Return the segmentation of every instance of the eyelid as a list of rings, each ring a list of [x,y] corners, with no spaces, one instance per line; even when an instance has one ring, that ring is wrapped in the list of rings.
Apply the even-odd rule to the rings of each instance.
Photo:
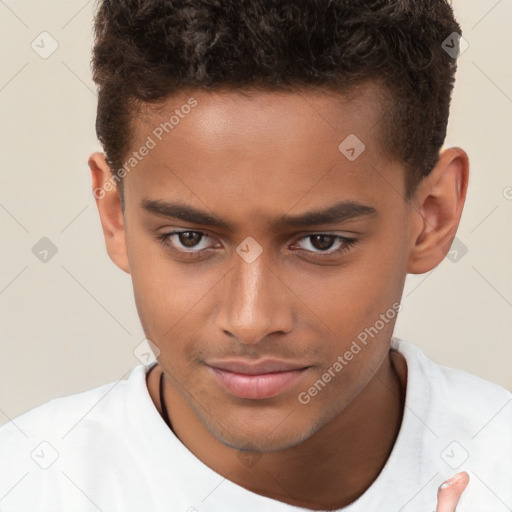
[[[337,237],[349,240],[361,234],[357,232],[343,230],[342,233],[328,230],[311,230],[309,231],[304,231],[294,235],[293,239],[298,241],[311,236],[318,235],[323,235]],[[157,236],[167,236],[176,235],[187,232],[199,233],[209,238],[213,239],[217,238],[217,235],[212,235],[206,230],[198,228],[174,228],[172,231],[161,233]]]
[[[315,232],[298,238],[294,245],[298,243],[303,240],[316,235],[322,235],[334,238],[334,245],[338,242],[342,242],[337,248],[333,249],[331,248],[324,251],[320,250],[312,250],[299,248],[298,250],[306,253],[310,255],[314,255],[321,258],[331,256],[340,255],[351,249],[358,241],[358,239],[352,237],[348,237],[334,233],[319,232]]]
[[[213,239],[213,237],[206,232],[201,230],[189,229],[180,229],[178,230],[174,230],[168,233],[163,233],[158,237],[164,240],[164,244],[166,239],[170,239],[171,237],[180,235],[180,234],[189,232],[198,234],[202,235],[201,239],[199,243],[203,242],[204,239],[207,238]],[[196,253],[200,254],[202,252],[207,251],[213,249],[213,247],[206,247],[208,248],[198,250],[194,250],[194,247],[189,250],[185,249],[178,249],[174,248],[176,251],[184,253]]]
[[[324,260],[333,256],[340,256],[351,250],[352,247],[358,243],[358,239],[326,231],[312,231],[294,238],[296,239],[292,246],[307,238],[317,235],[323,235],[334,238],[338,241],[342,242],[340,246],[335,249],[329,249],[325,251],[317,250],[317,251],[299,248],[297,252],[306,253],[310,258]],[[195,251],[193,247],[190,250],[177,248],[168,240],[172,237],[183,233],[190,232],[203,235],[199,243],[203,241],[205,237],[214,239],[211,235],[204,231],[195,229],[179,228],[167,233],[162,233],[157,235],[158,241],[164,245],[168,250],[181,255],[186,255],[185,257],[190,259],[199,258],[206,254],[210,254],[215,251],[215,247],[208,247],[201,249]]]

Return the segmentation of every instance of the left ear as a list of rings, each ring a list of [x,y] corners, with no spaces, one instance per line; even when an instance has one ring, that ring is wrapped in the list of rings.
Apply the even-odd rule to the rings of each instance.
[[[444,259],[451,246],[456,234],[465,201],[469,177],[469,159],[465,151],[459,148],[448,148],[441,153],[438,162],[430,174],[421,181],[410,202],[415,211],[412,214],[410,247],[407,272],[414,274],[421,274],[433,269]]]

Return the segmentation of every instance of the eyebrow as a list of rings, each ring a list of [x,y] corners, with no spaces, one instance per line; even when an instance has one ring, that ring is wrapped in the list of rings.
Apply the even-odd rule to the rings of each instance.
[[[351,201],[340,201],[324,209],[311,211],[297,215],[285,215],[273,222],[272,227],[276,229],[287,227],[308,227],[323,224],[332,224],[357,218],[377,215],[377,211],[374,207]],[[141,206],[145,211],[170,218],[178,219],[195,224],[207,225],[232,231],[232,229],[227,222],[215,215],[188,205],[158,200],[144,199],[141,202]]]

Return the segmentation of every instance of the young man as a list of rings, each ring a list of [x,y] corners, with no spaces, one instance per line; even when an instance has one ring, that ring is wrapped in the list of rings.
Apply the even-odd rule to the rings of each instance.
[[[158,362],[135,368],[127,380],[52,401],[21,416],[0,429],[0,509],[4,512],[23,510],[213,511],[286,512],[305,509],[355,512],[512,511],[512,392],[467,373],[437,365],[413,344],[392,336],[407,273],[424,273],[436,267],[448,252],[459,224],[468,185],[468,157],[461,148],[440,149],[444,141],[461,31],[447,2],[440,0],[363,1],[359,0],[245,1],[104,0],[97,11],[93,69],[99,89],[97,132],[105,151],[89,157],[94,192],[109,255],[117,266],[131,275],[139,317]]]

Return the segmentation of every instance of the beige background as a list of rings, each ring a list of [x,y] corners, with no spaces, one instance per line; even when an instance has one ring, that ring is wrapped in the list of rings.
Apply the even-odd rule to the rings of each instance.
[[[90,185],[87,155],[100,148],[94,133],[96,97],[89,66],[92,37],[93,1],[0,1],[0,30],[2,62],[0,70],[1,152],[0,223],[1,231],[0,276],[0,425],[21,413],[52,398],[82,391],[125,377],[139,361],[132,352],[144,338],[134,303],[130,278],[116,267],[107,256]],[[468,250],[456,263],[446,259],[433,271],[422,276],[408,276],[401,315],[394,334],[418,344],[436,362],[468,371],[512,390],[512,336],[512,170],[510,160],[512,125],[512,68],[510,64],[512,0],[453,2],[469,47],[460,58],[446,146],[462,146],[470,156],[472,173],[466,207],[457,237]],[[60,46],[47,60],[40,57],[30,45],[45,30]],[[43,237],[49,238],[59,251],[45,263],[36,258],[31,249]],[[51,49],[49,36],[45,36],[45,50]]]

